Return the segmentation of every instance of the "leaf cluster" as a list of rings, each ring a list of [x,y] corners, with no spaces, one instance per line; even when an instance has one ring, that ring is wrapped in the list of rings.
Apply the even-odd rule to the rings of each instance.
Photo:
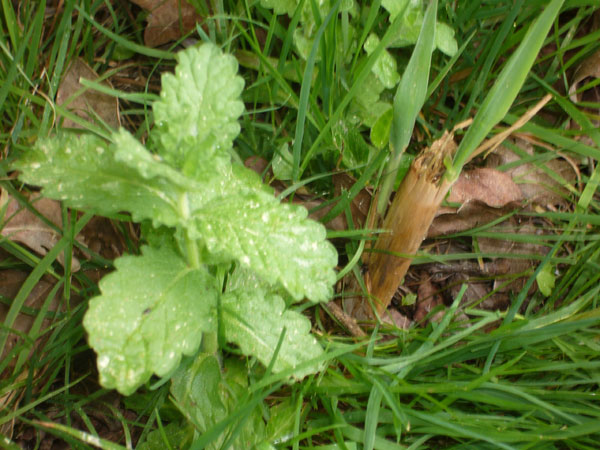
[[[84,322],[90,344],[97,354],[102,385],[129,395],[154,374],[166,378],[177,368],[183,355],[195,355],[205,334],[213,332],[238,345],[244,354],[252,355],[276,372],[288,369],[297,378],[318,370],[319,364],[296,366],[321,355],[322,349],[310,333],[310,321],[299,313],[286,309],[285,297],[297,302],[305,298],[315,302],[329,300],[335,278],[336,250],[325,238],[325,227],[308,219],[304,207],[280,203],[254,172],[232,162],[233,142],[240,131],[238,119],[245,108],[240,98],[244,82],[237,74],[237,61],[210,43],[178,53],[176,74],[164,74],[161,98],[152,105],[156,123],[149,139],[152,152],[124,129],[114,132],[109,143],[94,135],[65,133],[40,141],[16,163],[24,182],[41,186],[45,196],[63,201],[68,206],[108,216],[127,211],[135,222],[150,221],[156,230],[139,255],[125,255],[114,262],[117,270],[100,281],[101,294],[91,300]],[[235,282],[223,283],[233,270]],[[281,336],[281,345],[275,360],[271,361]]]

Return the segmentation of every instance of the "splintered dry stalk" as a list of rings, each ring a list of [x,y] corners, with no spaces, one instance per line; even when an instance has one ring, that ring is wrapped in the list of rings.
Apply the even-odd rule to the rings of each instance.
[[[444,159],[451,156],[456,148],[453,138],[453,133],[446,132],[440,139],[436,141],[415,160],[400,186],[389,209],[382,228],[391,231],[380,236],[368,263],[369,271],[364,278],[370,294],[374,297],[377,313],[381,315],[386,309],[412,261],[411,255],[415,254],[426,235],[429,227],[440,205],[452,184],[444,175],[445,171]]]
[[[451,136],[447,134],[415,160],[403,181],[385,218],[383,228],[392,232],[380,235],[368,265],[369,271],[365,279],[369,292],[375,299],[377,313],[382,313],[389,304],[398,286],[401,282],[411,262],[411,258],[417,251],[429,228],[437,210],[451,186],[457,179],[463,167],[470,159],[477,148],[496,124],[504,118],[522,86],[562,5],[564,0],[552,0],[529,28],[522,42],[508,60],[482,104],[456,152],[451,165],[449,156],[456,150]]]
[[[412,261],[411,256],[416,253],[428,230],[440,205],[453,183],[445,174],[444,159],[451,156],[456,149],[453,137],[455,131],[467,123],[457,125],[451,134],[447,132],[427,149],[415,160],[401,185],[387,214],[382,228],[391,231],[380,236],[368,261],[370,271],[364,279],[370,293],[375,299],[377,313],[381,315],[391,301],[398,286],[402,281]],[[546,105],[552,96],[547,94],[510,127],[487,141],[474,151],[470,159],[476,155],[493,148],[526,123]]]

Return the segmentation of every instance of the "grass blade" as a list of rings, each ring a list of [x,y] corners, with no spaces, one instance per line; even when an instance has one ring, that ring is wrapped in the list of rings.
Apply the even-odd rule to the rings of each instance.
[[[417,43],[402,77],[394,98],[393,111],[393,120],[391,130],[390,142],[392,157],[387,167],[377,208],[380,215],[384,213],[393,187],[402,154],[410,142],[416,119],[426,99],[432,54],[435,48],[435,34],[437,10],[437,0],[433,0],[427,8]]]
[[[458,149],[451,168],[446,175],[451,180],[455,180],[460,173],[463,166],[468,160],[470,155],[485,138],[495,124],[503,119],[520,90],[560,9],[564,0],[553,0],[529,29],[522,43],[509,59],[477,113],[471,126],[465,135]]]

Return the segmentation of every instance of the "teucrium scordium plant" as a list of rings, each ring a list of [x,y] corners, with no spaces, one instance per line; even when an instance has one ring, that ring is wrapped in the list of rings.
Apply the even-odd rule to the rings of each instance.
[[[303,207],[279,202],[255,173],[232,161],[233,141],[240,132],[238,120],[244,108],[240,98],[244,82],[237,74],[237,61],[210,43],[178,53],[176,73],[163,75],[161,97],[153,105],[155,124],[150,139],[152,152],[123,128],[112,135],[111,143],[93,135],[62,134],[41,140],[16,163],[22,182],[42,186],[44,196],[64,201],[68,206],[109,216],[127,210],[134,221],[150,221],[161,239],[149,239],[139,255],[125,255],[115,261],[116,270],[99,282],[101,295],[91,299],[84,321],[91,347],[95,350],[102,384],[129,395],[154,374],[168,377],[178,366],[183,356],[197,353],[203,334],[217,332],[266,365],[270,363],[283,329],[287,329],[272,371],[292,370],[297,378],[319,370],[318,365],[295,367],[320,355],[323,350],[310,332],[310,322],[303,315],[287,309],[282,293],[296,302],[305,298],[317,303],[331,297],[337,259],[335,248],[325,239],[325,227],[307,218],[307,211]],[[230,269],[226,287],[221,276]]]

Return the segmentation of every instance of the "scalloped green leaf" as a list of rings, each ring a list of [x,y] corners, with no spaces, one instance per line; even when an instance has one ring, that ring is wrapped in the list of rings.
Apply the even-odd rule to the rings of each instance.
[[[178,198],[189,189],[196,189],[194,184],[162,162],[156,161],[147,150],[125,131],[121,131],[114,136],[118,146],[107,144],[104,140],[92,135],[77,136],[68,132],[49,139],[41,139],[15,164],[15,168],[21,171],[20,179],[27,183],[42,186],[44,196],[65,202],[68,206],[80,209],[90,210],[98,214],[109,215],[128,210],[135,221],[150,219],[156,224],[171,226],[179,224]]]
[[[281,180],[292,180],[292,175],[293,157],[290,151],[288,142],[283,142],[280,147],[276,150],[272,160],[272,167],[273,173],[276,179]]]
[[[89,337],[89,343],[98,355],[97,360],[101,383],[107,388],[114,388],[126,395],[130,394],[154,374],[164,377],[177,367],[182,355],[191,355],[197,351],[203,331],[214,331],[216,322],[215,311],[218,293],[214,284],[214,278],[204,269],[193,269],[171,248],[156,249],[143,246],[141,256],[123,256],[115,261],[116,271],[103,278],[100,284],[101,295],[90,300],[89,308],[83,322]]]
[[[162,145],[157,152],[175,168],[183,171],[186,175],[198,178],[229,166],[232,143],[241,130],[238,120],[244,109],[244,105],[240,98],[244,83],[243,79],[237,75],[238,64],[233,56],[224,54],[214,44],[206,43],[199,47],[192,47],[176,54],[178,63],[174,75],[169,73],[163,75],[160,99],[153,104],[153,111],[155,119],[155,134]]]
[[[390,13],[390,22],[394,21],[398,14],[403,13],[402,19],[403,25],[395,40],[389,47],[402,47],[415,44],[419,36],[424,17],[423,8],[424,1],[420,0],[382,0],[382,6]],[[448,25],[442,22],[436,22],[436,29],[435,44],[438,49],[449,56],[454,56],[458,50],[458,45],[454,35],[454,30]]]
[[[371,70],[381,82],[386,89],[391,89],[395,87],[401,79],[397,71],[397,66],[396,59],[385,49],[379,56]],[[371,33],[368,37],[363,46],[368,55],[372,53],[381,41],[375,33]]]
[[[292,17],[295,11],[298,6],[299,2],[298,0],[260,0],[260,4],[262,7],[272,9],[276,15],[286,14],[290,17]]]
[[[435,39],[436,47],[441,51],[447,55],[452,57],[457,53],[458,49],[458,44],[455,38],[455,32],[453,28],[446,24],[438,21],[436,24],[436,30]]]
[[[315,302],[328,300],[332,294],[332,286],[335,282],[334,268],[337,263],[337,253],[332,244],[326,240],[326,231],[323,225],[307,218],[308,212],[302,206],[280,203],[275,197],[263,192],[242,191],[234,195],[214,199],[192,214],[195,224],[193,237],[202,238],[210,253],[223,254],[239,261],[242,266],[252,270],[269,283],[280,283],[297,301],[305,297]]]
[[[237,290],[229,292],[223,295],[221,301],[222,324],[226,340],[237,344],[244,354],[254,356],[266,366],[270,364],[282,332],[286,329],[282,344],[272,369],[275,373],[290,369],[294,370],[293,377],[300,379],[309,374],[314,373],[322,369],[321,364],[315,364],[305,367],[296,369],[301,364],[318,357],[324,352],[314,336],[310,335],[311,325],[309,319],[299,313],[285,309],[285,301],[279,296],[257,289],[255,290]]]

